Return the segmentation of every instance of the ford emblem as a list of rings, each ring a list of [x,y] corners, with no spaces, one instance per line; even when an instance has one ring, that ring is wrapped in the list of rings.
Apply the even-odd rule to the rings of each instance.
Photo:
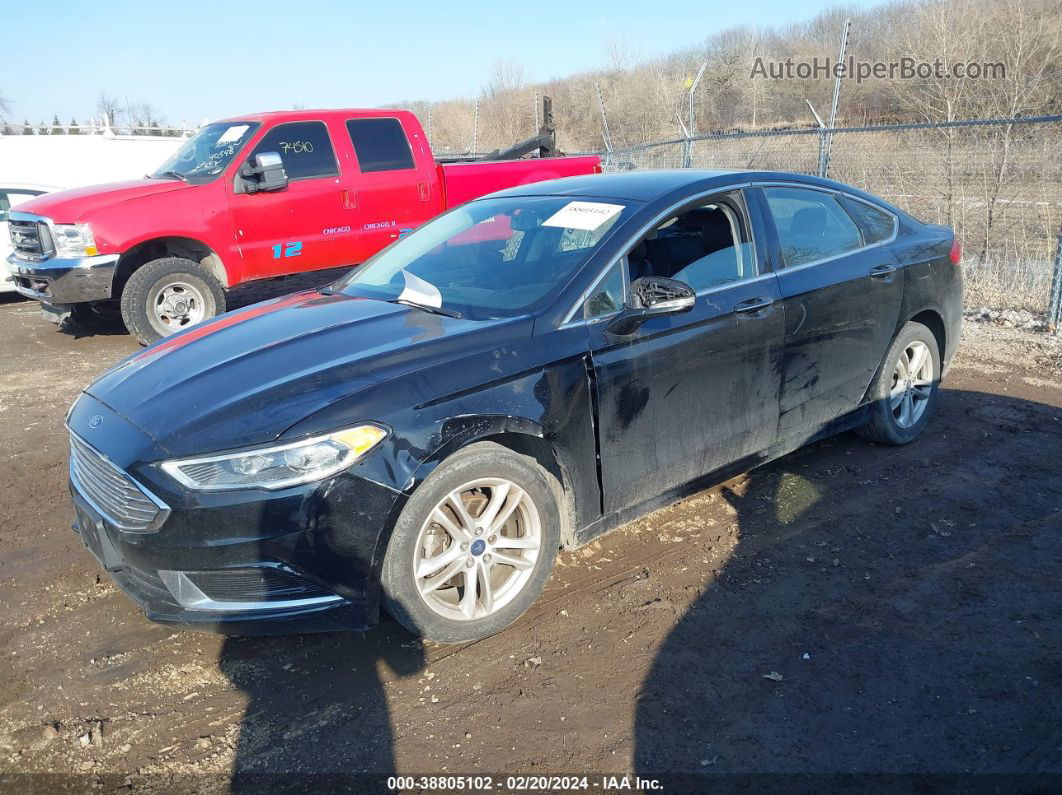
[[[88,422],[88,426],[94,429],[99,427],[103,422],[103,417],[97,414],[92,416]]]

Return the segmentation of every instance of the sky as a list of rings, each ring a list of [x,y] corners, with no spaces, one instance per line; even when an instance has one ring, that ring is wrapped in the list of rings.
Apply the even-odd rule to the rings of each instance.
[[[714,32],[737,25],[780,25],[809,18],[838,0],[669,0],[665,3],[623,0],[608,2],[430,2],[423,0],[371,3],[334,0],[259,0],[248,2],[143,0],[137,3],[108,0],[39,0],[11,4],[4,13],[4,28],[19,34],[0,33],[6,67],[0,73],[0,93],[8,99],[10,121],[49,121],[56,112],[66,124],[72,115],[82,122],[95,114],[96,99],[102,90],[124,102],[150,101],[170,124],[290,107],[374,107],[404,100],[436,100],[478,94],[493,62],[505,58],[521,64],[534,82],[606,65],[606,41],[611,38],[631,42],[643,56],[661,54],[699,43]],[[848,0],[847,5],[873,6],[882,0]]]

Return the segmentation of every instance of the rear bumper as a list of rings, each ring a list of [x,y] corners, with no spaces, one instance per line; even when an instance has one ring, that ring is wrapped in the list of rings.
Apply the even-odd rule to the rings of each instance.
[[[113,278],[119,255],[105,255],[75,258],[52,258],[36,262],[22,259],[14,254],[7,257],[7,269],[13,280],[13,289],[27,297],[51,304],[68,304],[111,299]]]

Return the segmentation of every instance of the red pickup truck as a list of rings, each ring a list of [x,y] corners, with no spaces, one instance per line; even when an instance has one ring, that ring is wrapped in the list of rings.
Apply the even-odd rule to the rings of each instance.
[[[7,260],[17,291],[40,301],[44,315],[58,323],[75,311],[119,311],[128,330],[144,345],[225,311],[225,290],[248,281],[359,263],[448,208],[499,189],[553,178],[601,171],[597,157],[549,157],[445,163],[436,161],[419,122],[411,112],[392,110],[328,110],[257,113],[206,125],[153,174],[143,179],[58,192],[25,203],[8,216],[13,252]],[[539,136],[553,133],[548,122]]]

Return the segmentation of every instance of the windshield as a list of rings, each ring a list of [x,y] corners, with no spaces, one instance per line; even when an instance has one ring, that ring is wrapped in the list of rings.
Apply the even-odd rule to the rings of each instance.
[[[151,177],[156,178],[176,178],[191,182],[207,182],[219,175],[233,159],[259,126],[258,122],[222,122],[208,125],[202,128],[159,168]]]
[[[509,317],[535,310],[552,298],[565,285],[623,216],[631,212],[629,204],[613,199],[574,199],[566,197],[511,197],[475,201],[442,215],[386,249],[332,287],[346,294],[446,309],[474,319]]]

